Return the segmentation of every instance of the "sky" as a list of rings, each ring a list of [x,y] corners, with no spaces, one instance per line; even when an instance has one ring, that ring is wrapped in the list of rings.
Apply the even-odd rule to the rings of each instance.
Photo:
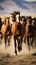
[[[22,15],[23,14],[27,14],[25,15],[32,14],[36,14],[36,0],[0,0],[0,14],[9,14],[14,11],[20,11]]]

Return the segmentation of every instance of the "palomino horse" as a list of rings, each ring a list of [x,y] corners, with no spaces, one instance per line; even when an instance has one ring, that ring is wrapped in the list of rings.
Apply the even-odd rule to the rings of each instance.
[[[31,25],[32,21],[31,17],[28,17],[26,21],[26,28],[25,37],[25,41],[27,37],[27,41],[29,50],[30,50],[30,43],[32,47],[33,45],[33,37],[34,39],[33,34],[33,26]]]
[[[5,47],[5,49],[7,44],[6,43],[7,43],[7,39],[10,34],[10,30],[9,23],[9,19],[10,18],[6,17],[4,18],[4,22],[1,29],[1,32],[5,42]],[[8,42],[9,42],[9,41],[8,40]]]
[[[17,48],[18,48],[18,52],[19,51],[23,50],[22,49],[22,43],[23,37],[25,33],[25,23],[23,19],[22,18],[21,16],[19,24],[18,23],[15,19],[14,22],[11,27],[11,32],[14,40],[15,52],[16,56],[17,55]],[[16,44],[16,42],[17,39],[17,41],[18,42]],[[18,47],[17,46],[17,44],[18,43]]]

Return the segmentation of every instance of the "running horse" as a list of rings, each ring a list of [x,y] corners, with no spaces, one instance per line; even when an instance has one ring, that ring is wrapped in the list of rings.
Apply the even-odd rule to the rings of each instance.
[[[2,23],[2,18],[0,18],[0,33],[1,35],[1,31]]]
[[[23,37],[25,33],[24,34],[25,30],[25,23],[23,19],[22,18],[21,16],[19,23],[15,20],[17,19],[12,18],[14,19],[13,22],[14,22],[11,27],[11,31],[14,41],[15,53],[17,56],[17,48],[19,52],[22,50],[22,45]],[[16,12],[15,15],[16,17]],[[18,48],[17,46],[18,44]]]
[[[0,18],[0,40],[2,43],[2,35],[1,30],[3,22],[2,23],[2,18]]]
[[[10,28],[9,17],[5,17],[4,20],[4,22],[1,29],[1,32],[4,39],[5,45],[5,49],[7,45],[7,39],[8,41],[8,46],[9,44],[8,36],[10,36]]]
[[[34,45],[36,48],[36,18],[32,18],[32,23],[33,29],[34,41]]]
[[[33,48],[33,37],[34,39],[33,33],[33,29],[32,22],[32,18],[30,17],[28,17],[26,21],[26,29],[25,36],[25,40],[24,40],[25,42],[27,37],[27,40],[28,48],[30,51],[30,44]]]

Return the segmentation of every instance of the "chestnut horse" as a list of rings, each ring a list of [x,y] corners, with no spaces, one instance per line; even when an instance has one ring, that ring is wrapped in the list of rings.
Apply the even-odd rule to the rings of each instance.
[[[9,43],[8,36],[10,36],[10,30],[11,30],[9,21],[9,17],[5,17],[4,20],[4,22],[1,28],[1,32],[4,39],[5,45],[5,49],[7,45],[7,41],[8,39],[8,43]],[[8,45],[9,45],[9,44],[8,44]]]
[[[17,48],[19,52],[22,50],[22,43],[25,32],[25,21],[21,16],[19,24],[14,18],[13,22],[14,22],[11,27],[11,31],[14,41],[15,53],[17,56]],[[18,48],[17,46],[18,43]],[[17,42],[16,43],[16,41],[17,41]]]

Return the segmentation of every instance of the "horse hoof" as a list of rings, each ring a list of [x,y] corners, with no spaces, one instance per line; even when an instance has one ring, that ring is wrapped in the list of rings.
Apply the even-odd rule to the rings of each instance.
[[[17,55],[17,51],[15,51],[16,57]]]

